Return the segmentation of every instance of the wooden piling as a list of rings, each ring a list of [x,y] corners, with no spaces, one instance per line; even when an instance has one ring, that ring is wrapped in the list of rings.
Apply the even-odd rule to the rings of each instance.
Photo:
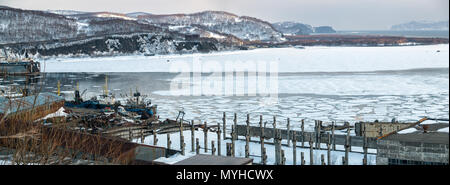
[[[153,129],[152,133],[153,131],[153,141],[155,142],[152,144],[156,146],[158,141],[157,134],[155,130]]]
[[[276,137],[276,116],[273,116],[273,132],[274,130],[273,135],[274,140]]]
[[[232,143],[226,143],[226,156],[232,156]]]
[[[263,148],[262,161],[264,166],[265,165],[267,164],[267,157],[266,148]]]
[[[191,126],[191,152],[194,152],[195,150],[194,141],[195,135],[195,131],[194,120],[192,120],[191,123],[192,123]]]
[[[204,150],[205,154],[207,151],[208,145],[207,141],[208,143],[208,130],[207,123],[205,120],[204,125],[204,130],[203,128],[204,134]]]
[[[261,151],[261,155],[264,166],[265,164],[263,159],[265,154],[264,151],[265,150],[264,143],[264,134],[263,119],[261,114],[260,117],[260,123],[259,121],[261,133],[260,135]]]
[[[217,123],[217,155],[220,156],[221,156],[221,134],[220,123]]]
[[[235,147],[236,133],[236,129],[235,125],[232,125],[232,138],[231,136],[232,140],[232,157],[235,157],[235,149],[236,145]]]
[[[324,154],[321,154],[321,165],[325,165],[325,161]]]
[[[318,124],[317,137],[317,142],[316,140],[317,148],[320,149],[321,149],[321,141],[322,143],[321,138],[321,129],[322,121],[318,120]]]
[[[292,138],[293,146],[293,165],[294,165],[298,164],[295,162],[297,161],[296,157],[297,145],[296,132],[293,132]]]
[[[310,165],[313,165],[314,164],[313,160],[314,162],[313,156],[314,158],[313,153],[313,149],[314,151],[313,146],[314,143],[313,142],[313,137],[311,134],[309,143],[310,149]]]
[[[200,152],[200,147],[199,138],[196,138],[196,154],[199,154]]]
[[[366,129],[365,124],[363,124],[363,153],[364,151],[363,165],[367,165],[368,155],[367,157],[368,153],[368,148],[367,144],[368,146],[367,142]]]
[[[171,147],[170,133],[167,133],[167,148],[170,149]],[[181,143],[180,144],[181,146]]]
[[[180,149],[182,152],[183,154],[184,148],[183,144],[184,142],[184,137],[183,130],[184,132],[183,123],[183,117],[182,119],[181,117],[179,126],[179,130],[180,134],[179,132],[180,140]]]
[[[305,136],[304,127],[304,119],[302,119],[301,122],[301,135],[302,133],[301,137],[302,135],[302,139],[301,142],[302,140],[302,145],[301,145],[303,149],[304,145]]]
[[[211,154],[214,155],[215,155],[216,148],[215,147],[214,141],[212,139],[211,144]]]
[[[223,138],[226,139],[226,114],[227,113],[223,112]]]
[[[329,143],[327,143],[327,164],[330,165],[331,165],[331,144]]]
[[[348,126],[347,133],[345,141],[345,160],[347,163],[348,159],[349,152],[350,146],[350,134],[349,136],[350,132],[350,128]]]
[[[275,148],[275,155],[276,165],[280,165],[282,161],[281,154],[281,130],[275,130],[275,136],[274,140]]]
[[[245,152],[245,157],[248,158],[249,156],[249,152],[250,148],[249,150],[250,134],[250,119],[249,121],[250,117],[248,113],[247,115],[246,126],[246,134],[245,138],[246,136]]]
[[[304,152],[301,152],[301,165],[305,165],[304,154]]]
[[[335,138],[335,123],[333,120],[332,125],[332,141],[333,151],[337,150],[336,149]]]
[[[237,127],[237,115],[238,114],[234,113],[234,120],[233,118],[234,125],[235,130]]]
[[[180,142],[181,151],[182,155],[185,155],[185,149],[186,143],[184,141],[184,136],[181,136],[181,144]]]
[[[246,138],[245,152],[245,157],[248,158],[249,158],[249,143],[247,142],[248,140],[248,136],[246,136],[247,140]]]
[[[291,139],[290,136],[290,118],[287,118],[287,145],[290,146]]]

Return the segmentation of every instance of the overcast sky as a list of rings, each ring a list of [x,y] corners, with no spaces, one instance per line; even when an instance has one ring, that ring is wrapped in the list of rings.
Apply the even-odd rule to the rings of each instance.
[[[157,14],[190,13],[207,10],[217,10],[226,11],[240,15],[244,15],[256,17],[270,22],[285,21],[297,21],[309,24],[313,26],[329,25],[339,30],[378,30],[389,29],[391,25],[417,20],[438,21],[449,19],[449,0],[307,0],[199,0],[126,0],[122,1],[116,0],[0,0],[0,5],[10,6],[16,8],[42,10],[69,10],[92,11],[107,11],[123,13],[136,12],[145,12]]]

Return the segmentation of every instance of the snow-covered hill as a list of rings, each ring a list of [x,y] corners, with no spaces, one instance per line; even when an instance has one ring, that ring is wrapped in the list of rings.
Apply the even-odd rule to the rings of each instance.
[[[250,41],[261,41],[276,42],[283,41],[284,39],[281,33],[274,29],[274,27],[269,23],[252,17],[242,16],[220,11],[206,11],[202,12],[189,14],[154,15],[147,15],[139,16],[138,18],[153,24],[166,24],[182,26],[201,26],[209,30],[225,34],[233,35],[240,39]]]
[[[278,23],[274,23],[273,25],[276,29],[284,34],[289,35],[307,35],[314,32],[314,30],[312,26],[311,25],[295,22],[276,22]]]

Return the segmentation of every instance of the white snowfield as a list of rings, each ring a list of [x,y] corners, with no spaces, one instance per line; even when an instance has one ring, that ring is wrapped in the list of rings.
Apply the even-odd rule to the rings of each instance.
[[[279,48],[259,49],[244,51],[220,52],[205,54],[170,55],[154,56],[143,56],[139,55],[111,57],[89,58],[57,58],[42,60],[42,64],[44,72],[178,72],[181,65],[183,72],[205,72],[205,69],[196,67],[192,67],[193,61],[198,61],[204,68],[209,66],[205,64],[217,66],[214,70],[218,72],[239,71],[254,71],[257,64],[274,62],[277,66],[279,73],[290,72],[358,72],[392,70],[403,70],[425,68],[449,68],[449,44],[442,44],[440,45],[413,46],[371,47],[325,47],[321,46],[307,47],[305,49],[285,48]],[[228,65],[236,68],[227,69]]]

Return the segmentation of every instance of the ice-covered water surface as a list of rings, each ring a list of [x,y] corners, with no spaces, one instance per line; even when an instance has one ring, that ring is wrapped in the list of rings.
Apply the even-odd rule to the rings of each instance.
[[[56,80],[64,79],[62,89],[70,92],[79,81],[81,90],[88,89],[85,98],[102,93],[105,74],[109,76],[109,90],[120,98],[120,94],[127,94],[138,87],[141,93],[150,95],[153,103],[158,105],[158,111],[161,118],[175,118],[182,108],[186,113],[185,119],[205,120],[211,123],[221,122],[222,112],[226,112],[231,123],[233,113],[238,113],[240,122],[245,120],[247,112],[251,114],[252,124],[258,124],[260,114],[264,115],[264,121],[271,121],[274,114],[283,128],[286,118],[290,118],[294,128],[298,128],[300,119],[306,119],[309,124],[313,120],[348,122],[383,120],[415,121],[424,116],[440,118],[449,118],[449,45],[442,45],[394,47],[308,47],[304,49],[283,48],[219,53],[176,56],[155,56],[151,57],[131,56],[104,58],[64,59],[52,59],[45,62],[46,72],[98,72],[85,74],[81,73],[49,73],[46,79],[47,91],[55,91]],[[171,83],[183,73],[170,73],[170,67],[192,63],[193,58],[201,63],[213,62],[215,65],[222,66],[238,61],[275,61],[279,72],[276,79],[277,95],[275,104],[261,104],[268,96],[230,96],[216,95],[212,96],[200,95],[190,96],[193,89],[204,87],[204,83],[217,82],[227,84],[231,80],[225,76],[213,76],[207,73],[202,74],[200,80],[190,80],[180,89],[171,89]],[[251,89],[247,80],[252,75],[248,73],[243,82],[231,78],[232,83],[238,83],[237,88]],[[186,71],[197,71],[198,69],[188,65]],[[196,73],[188,73],[182,78],[188,78]],[[219,67],[219,72],[228,70]],[[106,72],[122,72],[124,73],[104,73]],[[310,124],[305,127],[310,130]],[[188,92],[182,89],[189,88]]]
[[[179,66],[183,66],[184,72],[205,72],[205,68],[200,68],[192,65],[192,62],[198,62],[204,64],[213,64],[220,67],[218,70],[223,71],[238,70],[246,70],[245,66],[241,66],[236,69],[225,68],[227,66],[242,62],[256,63],[259,62],[275,62],[278,66],[278,72],[345,72],[368,71],[393,70],[403,70],[421,68],[448,68],[449,44],[441,45],[417,46],[375,47],[306,47],[305,49],[285,48],[278,48],[260,49],[245,51],[222,52],[207,54],[152,56],[129,56],[94,58],[55,58],[46,60],[42,60],[45,72],[174,72]]]

